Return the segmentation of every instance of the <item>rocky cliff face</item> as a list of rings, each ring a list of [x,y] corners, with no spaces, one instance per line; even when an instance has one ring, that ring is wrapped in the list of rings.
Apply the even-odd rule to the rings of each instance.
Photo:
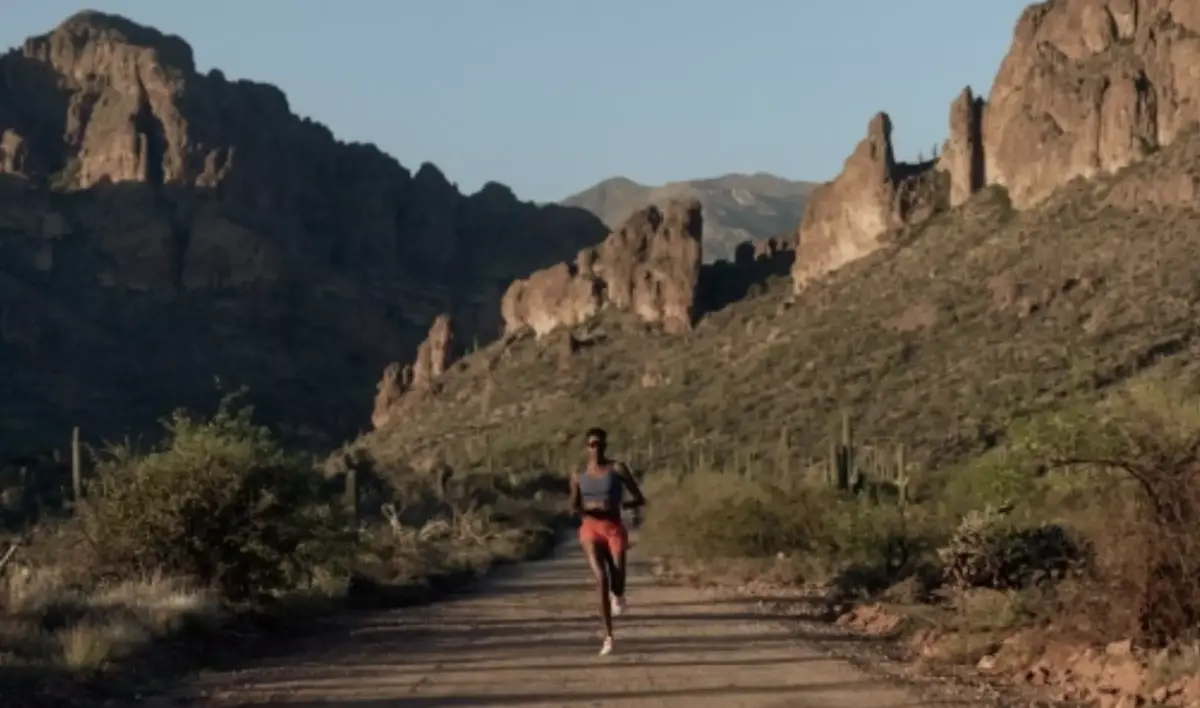
[[[697,314],[696,305],[701,266],[703,219],[698,200],[677,200],[668,204],[665,209],[649,206],[637,212],[598,246],[581,251],[573,263],[562,263],[533,273],[527,278],[514,282],[502,299],[502,312],[506,333],[514,334],[528,329],[541,336],[559,327],[581,324],[607,306],[631,312],[646,322],[661,325],[669,332],[685,331],[691,327]]]
[[[395,413],[404,398],[410,394],[419,394],[433,390],[437,385],[437,381],[453,361],[453,336],[450,317],[443,314],[435,319],[425,339],[418,348],[414,363],[409,366],[395,361],[386,367],[378,388],[371,420],[373,426],[379,428],[392,422]]]
[[[986,184],[987,178],[982,136],[984,100],[975,96],[969,87],[964,89],[951,105],[950,116],[950,136],[946,142],[937,167],[949,174],[950,182],[949,204],[953,207],[960,206]]]
[[[277,420],[346,434],[358,427],[362,398],[385,363],[412,351],[439,312],[451,314],[460,337],[487,340],[501,333],[500,296],[513,279],[566,258],[603,238],[608,229],[584,210],[523,204],[504,186],[490,183],[475,195],[463,196],[433,165],[424,165],[414,174],[372,146],[338,142],[324,126],[292,114],[284,94],[273,86],[225,79],[218,71],[198,74],[187,42],[111,15],[85,11],[0,58],[0,369],[19,373],[0,384],[0,420],[8,441],[32,442],[43,432],[78,423],[94,434],[115,434],[154,419],[176,405],[196,405],[212,392],[212,377],[250,385],[254,400]]]
[[[1053,0],[1028,6],[1016,24],[1012,47],[1001,65],[983,112],[981,139],[986,182],[1006,186],[1015,207],[1024,208],[1033,205],[1070,180],[1115,171],[1174,141],[1181,131],[1200,119],[1200,4],[1192,0]],[[951,143],[967,144],[972,140],[963,130],[952,130]]]
[[[874,117],[867,136],[847,160],[842,174],[812,193],[799,232],[793,275],[798,292],[809,280],[874,251],[883,232],[925,219],[933,210],[962,204],[987,184],[1006,187],[1013,207],[1023,209],[1033,206],[1070,181],[1122,169],[1170,142],[1200,120],[1200,3],[1193,0],[1050,0],[1028,6],[1017,22],[1010,51],[1002,62],[986,102],[967,88],[950,105],[950,135],[933,172],[928,165],[899,166],[891,156],[890,123],[884,113]],[[1189,183],[1165,185],[1174,201],[1195,191]]]
[[[797,292],[813,279],[866,255],[879,247],[878,236],[889,230],[928,218],[944,199],[942,181],[933,169],[934,163],[909,164],[895,161],[893,152],[891,120],[886,113],[879,113],[870,121],[867,134],[846,161],[843,170],[836,179],[817,188],[811,196],[799,228],[792,276]]]

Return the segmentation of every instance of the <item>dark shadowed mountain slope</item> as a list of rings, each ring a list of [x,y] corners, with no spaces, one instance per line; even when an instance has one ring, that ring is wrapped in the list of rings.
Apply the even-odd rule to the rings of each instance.
[[[116,16],[86,11],[0,57],[0,430],[0,452],[13,453],[60,440],[77,423],[89,438],[139,431],[176,406],[200,405],[215,396],[214,379],[248,387],[270,421],[340,437],[368,425],[361,401],[370,396],[382,365],[410,355],[437,313],[451,313],[460,342],[486,341],[500,332],[499,297],[512,280],[602,240],[608,229],[584,209],[526,203],[495,182],[465,196],[432,164],[411,172],[373,146],[340,142],[324,126],[293,114],[282,91],[270,85],[228,80],[218,71],[197,73],[188,43]]]

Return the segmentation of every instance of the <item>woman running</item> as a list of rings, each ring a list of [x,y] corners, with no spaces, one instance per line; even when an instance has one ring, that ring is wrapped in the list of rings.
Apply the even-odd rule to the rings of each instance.
[[[600,601],[600,612],[604,634],[600,655],[608,655],[613,649],[612,615],[619,615],[626,608],[625,587],[628,534],[621,517],[621,508],[636,509],[645,505],[645,499],[626,464],[609,459],[606,454],[607,433],[601,428],[591,428],[585,434],[588,458],[584,471],[572,475],[570,493],[571,510],[581,516],[580,541],[595,579]],[[623,490],[627,488],[634,499],[622,504]]]

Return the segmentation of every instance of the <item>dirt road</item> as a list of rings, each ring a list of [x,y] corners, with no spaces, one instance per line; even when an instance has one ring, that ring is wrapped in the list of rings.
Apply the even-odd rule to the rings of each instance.
[[[656,586],[639,566],[631,570],[628,613],[617,619],[616,651],[608,657],[596,656],[600,645],[586,565],[573,544],[553,559],[507,569],[471,593],[427,608],[394,611],[351,619],[346,634],[316,638],[294,654],[240,671],[199,676],[188,692],[208,696],[191,705],[373,708],[600,706],[616,708],[714,707],[729,708],[891,708],[974,704],[924,700],[895,685],[863,674],[847,663],[828,658],[781,622],[765,620],[743,601],[719,601],[698,590]]]

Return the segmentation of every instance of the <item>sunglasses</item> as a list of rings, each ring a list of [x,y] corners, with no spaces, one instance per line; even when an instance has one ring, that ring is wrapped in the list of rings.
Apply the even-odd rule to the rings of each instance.
[[[601,447],[603,443],[597,440],[588,440],[586,444],[588,448],[596,448]]]

